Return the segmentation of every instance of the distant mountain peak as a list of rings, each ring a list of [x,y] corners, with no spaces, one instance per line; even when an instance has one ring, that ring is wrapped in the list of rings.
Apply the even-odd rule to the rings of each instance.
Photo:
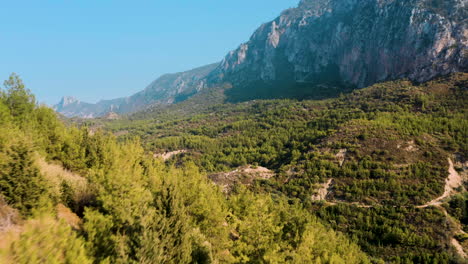
[[[78,103],[80,102],[76,97],[70,96],[66,96],[62,97],[62,98],[58,104],[59,105],[62,107],[65,107],[69,105]]]

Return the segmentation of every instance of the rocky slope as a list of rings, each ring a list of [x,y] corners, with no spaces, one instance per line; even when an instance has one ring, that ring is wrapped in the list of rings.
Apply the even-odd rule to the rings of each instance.
[[[365,87],[377,82],[394,79],[407,78],[417,82],[423,82],[440,75],[468,70],[468,55],[467,0],[302,0],[297,8],[286,10],[275,20],[260,27],[253,35],[249,41],[227,55],[215,73],[217,78],[231,81],[239,86],[255,81],[270,83],[279,81],[310,84],[339,83],[356,87]]]
[[[170,104],[185,100],[203,89],[228,83],[232,88],[225,91],[226,100],[236,101],[260,98],[297,97],[331,96],[347,89],[361,88],[383,81],[406,78],[416,82],[423,82],[438,76],[456,72],[466,72],[468,68],[468,29],[467,25],[468,9],[468,0],[302,0],[296,8],[285,10],[278,18],[261,26],[252,36],[250,40],[228,54],[220,64],[213,64],[187,72],[163,76],[154,82],[143,91],[128,98],[100,102],[95,105],[74,102],[63,107],[57,107],[58,111],[66,115],[99,116],[108,111],[119,113],[134,112],[152,105]]]
[[[54,109],[58,112],[68,117],[76,117],[91,118],[104,116],[110,112],[118,114],[128,113],[138,111],[154,105],[159,105],[170,104],[184,100],[197,92],[204,87],[205,83],[204,78],[219,64],[211,64],[188,71],[184,72],[164,75],[154,81],[143,90],[129,97],[113,99],[114,100],[102,100],[94,104],[82,102],[72,97],[64,97],[59,104],[55,105]]]

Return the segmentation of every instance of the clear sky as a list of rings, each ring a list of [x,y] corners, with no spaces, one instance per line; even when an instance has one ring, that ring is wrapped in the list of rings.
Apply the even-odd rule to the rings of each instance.
[[[91,102],[130,95],[145,88],[150,82],[162,74],[187,70],[199,66],[220,61],[226,53],[246,41],[258,26],[275,18],[283,10],[297,5],[298,0],[128,0],[40,0],[0,0],[1,5],[0,22],[0,79],[5,81],[11,72],[19,74],[41,103],[56,104],[64,94],[74,96],[81,100]]]

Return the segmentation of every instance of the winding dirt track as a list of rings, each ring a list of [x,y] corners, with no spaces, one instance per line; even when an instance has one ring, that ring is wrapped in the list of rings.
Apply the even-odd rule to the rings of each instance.
[[[451,243],[455,248],[460,256],[464,258],[465,260],[467,257],[467,255],[464,250],[461,244],[454,238],[452,238]]]
[[[455,189],[461,186],[463,182],[462,178],[455,169],[452,161],[449,157],[448,161],[449,163],[449,170],[448,168],[449,175],[447,179],[446,178],[446,182],[443,195],[423,205],[417,206],[417,208],[425,208],[425,207],[441,205],[442,203],[441,201],[446,198],[450,196],[451,194],[455,192]]]
[[[460,187],[463,183],[463,179],[455,169],[452,160],[448,157],[449,168],[448,170],[449,174],[446,180],[446,183],[444,189],[444,193],[440,196],[422,205],[416,206],[416,208],[425,208],[431,206],[438,206],[442,204],[441,201],[455,193],[456,193],[456,188]],[[315,200],[325,200],[324,198],[327,196],[328,192],[327,192],[330,186],[332,179],[330,179],[327,183],[323,184],[323,188],[318,190],[319,195],[318,196],[322,199],[312,199]],[[374,206],[359,204],[361,203],[351,203],[358,207],[369,208]],[[329,204],[333,205],[337,203],[329,201]]]
[[[442,200],[449,197],[454,194],[457,193],[456,189],[463,185],[463,179],[460,175],[455,169],[452,160],[448,158],[449,167],[448,172],[449,172],[444,189],[444,193],[440,196],[422,205],[415,207],[418,208],[424,208],[434,206],[438,208],[443,211],[449,221],[452,222],[452,225],[456,226],[456,233],[461,233],[466,234],[456,222],[451,218],[446,210],[442,206]],[[331,178],[328,182],[323,184],[321,189],[318,190],[318,194],[312,197],[313,200],[324,200],[328,193],[328,191],[332,182]],[[461,257],[465,259],[468,258],[468,256],[463,246],[452,236],[451,243]],[[361,203],[350,203],[358,207],[365,208],[371,208],[375,206],[359,204]],[[337,203],[333,201],[328,201],[328,205],[336,205]]]

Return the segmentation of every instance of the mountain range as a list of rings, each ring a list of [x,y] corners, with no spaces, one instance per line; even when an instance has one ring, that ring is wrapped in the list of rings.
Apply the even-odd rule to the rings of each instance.
[[[113,99],[114,100],[102,100],[94,104],[82,102],[72,97],[65,97],[53,108],[58,112],[68,117],[77,117],[90,118],[103,116],[110,112],[112,112],[120,114],[134,112],[156,105],[172,104],[182,101],[201,90],[205,84],[204,78],[212,71],[213,71],[218,64],[212,64],[184,72],[164,75],[151,83],[142,91],[135,94],[129,97]]]
[[[264,24],[257,29],[248,41],[229,53],[221,62],[179,73],[162,75],[142,91],[128,97],[101,101],[95,104],[86,103],[66,96],[54,107],[56,111],[68,117],[75,116],[89,118],[102,116],[109,112],[123,114],[135,112],[156,106],[171,105],[185,100],[203,90],[219,88],[229,84],[230,89],[225,90],[226,101],[242,101],[261,98],[312,98],[346,90],[366,87],[375,83],[405,78],[418,83],[455,72],[465,72],[468,68],[468,30],[466,20],[468,16],[467,0],[302,0],[297,7],[285,10],[274,20]]]

